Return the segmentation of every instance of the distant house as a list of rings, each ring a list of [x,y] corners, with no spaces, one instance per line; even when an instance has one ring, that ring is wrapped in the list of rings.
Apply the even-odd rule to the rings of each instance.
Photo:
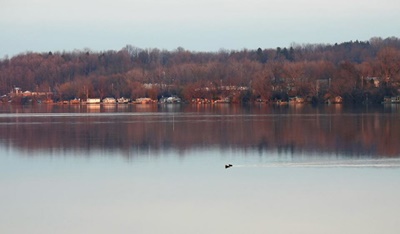
[[[385,96],[384,99],[383,103],[385,104],[389,104],[400,103],[400,96],[391,97]]]
[[[214,101],[214,103],[230,103],[231,101],[232,100],[228,97],[224,97],[226,98],[222,98]]]
[[[397,97],[392,97],[391,100],[392,103],[400,103],[400,96],[395,96]]]
[[[30,91],[24,91],[22,95],[25,97],[29,97],[32,96],[32,92]]]
[[[131,100],[127,98],[121,97],[122,98],[118,98],[117,101],[118,104],[126,104]]]
[[[231,91],[235,91],[239,90],[240,91],[244,91],[249,90],[249,87],[241,86],[229,85],[231,86],[221,86],[220,87],[219,86],[220,90]],[[212,88],[208,88],[207,86],[207,91],[214,89]]]
[[[86,103],[89,104],[99,104],[100,102],[100,98],[87,98],[87,99]]]
[[[335,96],[333,100],[333,103],[343,103],[343,98],[340,96]]]
[[[22,95],[22,89],[18,87],[15,87],[11,90],[10,95],[13,96],[17,96]]]
[[[21,88],[17,87],[14,87],[9,94],[10,97],[21,96],[26,97],[30,97],[34,96],[39,97],[48,97],[53,95],[53,93],[49,91],[50,92],[33,92],[28,90],[23,92]]]
[[[116,103],[116,99],[112,97],[107,97],[103,99],[102,102],[106,104],[115,104]]]
[[[387,96],[385,96],[383,102],[382,103],[386,104],[390,104],[391,102],[391,97]]]
[[[147,89],[158,88],[167,88],[168,86],[167,84],[161,83],[154,83],[156,84],[150,83],[144,83],[143,86],[143,88]]]
[[[137,104],[148,104],[155,103],[155,101],[150,98],[138,98],[132,103]]]
[[[305,102],[305,99],[301,97],[296,96],[294,97],[289,97],[289,102],[290,104],[303,103]]]
[[[329,104],[338,104],[343,103],[343,98],[340,96],[333,96],[335,97],[330,97],[326,99],[326,103]]]
[[[163,103],[181,103],[181,98],[180,98],[176,96],[172,96],[170,97],[164,97],[160,99],[160,102]]]
[[[213,101],[212,100],[205,98],[193,98],[192,101],[192,103],[199,104],[209,104]]]
[[[80,99],[79,98],[75,98],[71,100],[70,99],[70,104],[80,104]]]
[[[168,102],[166,103],[180,103],[181,101],[182,100],[178,97],[174,96],[170,97],[168,97],[166,101]]]
[[[380,86],[381,78],[377,77],[365,77],[364,80],[365,81],[369,83],[374,85],[374,87],[378,87]]]

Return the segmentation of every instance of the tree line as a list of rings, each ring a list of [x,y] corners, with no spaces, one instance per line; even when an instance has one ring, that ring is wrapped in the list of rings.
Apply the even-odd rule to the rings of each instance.
[[[54,100],[69,100],[74,98],[101,97],[127,97],[131,98],[148,97],[154,99],[167,96],[176,95],[188,101],[194,98],[218,99],[222,97],[228,97],[237,102],[260,100],[286,99],[292,96],[308,97],[317,102],[332,96],[341,96],[347,102],[361,103],[366,101],[373,102],[381,102],[384,96],[399,96],[400,78],[400,38],[392,37],[383,39],[376,37],[366,41],[352,41],[335,44],[292,44],[289,48],[226,50],[215,52],[193,52],[180,47],[172,51],[156,49],[143,49],[128,45],[117,52],[113,50],[96,52],[89,49],[71,51],[40,53],[28,52],[0,60],[0,95],[8,94],[15,86],[25,90],[41,92],[52,92]]]

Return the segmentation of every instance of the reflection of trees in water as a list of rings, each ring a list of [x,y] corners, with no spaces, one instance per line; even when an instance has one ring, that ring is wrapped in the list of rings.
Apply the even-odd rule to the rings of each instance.
[[[400,156],[400,146],[398,142],[400,134],[400,125],[395,116],[372,114],[359,115],[333,114],[277,115],[272,114],[252,115],[218,114],[195,114],[187,115],[121,116],[97,116],[73,118],[69,117],[14,118],[1,120],[0,131],[0,142],[24,150],[79,150],[83,151],[100,150],[120,150],[130,152],[138,152],[159,151],[167,149],[172,149],[183,151],[195,148],[217,147],[223,149],[253,149],[262,152],[274,151],[288,153],[312,152],[317,153],[335,153],[355,156],[360,155],[383,156]]]

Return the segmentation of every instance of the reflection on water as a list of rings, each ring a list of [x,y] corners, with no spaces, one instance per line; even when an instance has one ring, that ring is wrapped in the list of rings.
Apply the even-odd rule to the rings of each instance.
[[[398,142],[400,135],[399,111],[385,105],[378,108],[345,109],[340,105],[325,106],[320,108],[314,108],[310,106],[271,107],[267,106],[258,106],[244,107],[236,105],[195,106],[169,105],[68,105],[64,106],[53,106],[51,110],[46,106],[3,110],[0,114],[0,144],[4,147],[11,147],[24,151],[43,151],[66,150],[82,151],[101,150],[122,150],[129,156],[132,152],[145,151],[175,150],[183,152],[191,149],[212,147],[222,149],[256,150],[261,155],[266,152],[282,152],[286,154],[317,153],[336,154],[352,156],[395,157],[400,156],[400,146]]]

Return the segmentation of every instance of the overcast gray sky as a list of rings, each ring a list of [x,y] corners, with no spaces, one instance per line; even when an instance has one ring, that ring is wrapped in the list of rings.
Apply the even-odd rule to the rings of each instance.
[[[400,36],[400,0],[338,0],[334,1],[318,0],[149,0],[6,0],[0,0],[0,59],[6,55],[11,56],[28,51],[40,52],[72,50],[88,48],[95,51],[118,50],[128,44],[142,48],[155,48],[171,50],[181,47],[194,51],[218,51],[219,49],[238,50],[245,48],[249,49],[285,47],[293,43],[331,43],[358,40],[364,41],[376,36],[383,37]]]

